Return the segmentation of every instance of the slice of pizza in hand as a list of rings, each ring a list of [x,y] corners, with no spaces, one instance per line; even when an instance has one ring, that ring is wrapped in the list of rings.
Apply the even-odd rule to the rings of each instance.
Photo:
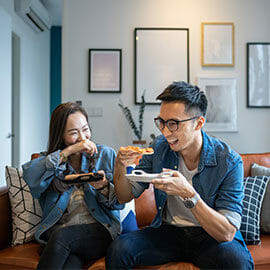
[[[146,154],[153,154],[154,152],[153,148],[147,147],[149,148],[142,148],[135,146],[129,146],[125,147],[120,147],[126,150],[131,150],[138,153],[145,155]]]

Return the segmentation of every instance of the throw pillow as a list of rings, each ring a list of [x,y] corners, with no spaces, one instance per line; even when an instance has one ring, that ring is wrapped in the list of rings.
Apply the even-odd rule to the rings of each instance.
[[[261,232],[266,233],[270,233],[270,216],[269,212],[270,206],[270,181],[267,186],[266,190],[262,204],[260,220],[260,224]],[[255,163],[251,165],[251,176],[261,176],[265,175],[266,176],[270,176],[270,168],[259,165]]]
[[[266,188],[270,177],[262,176],[257,176],[255,177],[250,177],[244,178],[244,192],[243,207],[242,220],[240,230],[247,245],[248,244],[260,244],[260,217],[261,207]]]
[[[12,246],[25,243],[30,241],[34,239],[34,234],[38,225],[39,225],[42,215],[42,211],[39,204],[38,200],[34,199],[31,194],[29,188],[25,182],[22,177],[22,171],[16,168],[6,166],[6,178],[11,206],[12,214],[12,225],[13,231]]]
[[[120,210],[120,219],[122,227],[122,234],[137,230],[139,230],[138,229],[135,212],[135,201],[133,200],[129,201],[131,202],[126,203],[124,209]]]

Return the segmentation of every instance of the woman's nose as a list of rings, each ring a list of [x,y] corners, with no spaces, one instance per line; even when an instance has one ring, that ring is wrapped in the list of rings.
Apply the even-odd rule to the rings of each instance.
[[[79,132],[79,138],[78,136],[79,141],[85,140],[86,138],[85,134],[83,132]]]

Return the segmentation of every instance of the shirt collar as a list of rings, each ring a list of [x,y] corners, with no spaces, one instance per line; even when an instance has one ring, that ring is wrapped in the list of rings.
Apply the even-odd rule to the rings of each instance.
[[[212,141],[212,139],[209,135],[208,137],[207,133],[203,131],[205,130],[201,130],[203,139],[203,145],[200,157],[200,161],[198,169],[200,171],[205,166],[215,166],[217,165],[215,149],[214,145]]]

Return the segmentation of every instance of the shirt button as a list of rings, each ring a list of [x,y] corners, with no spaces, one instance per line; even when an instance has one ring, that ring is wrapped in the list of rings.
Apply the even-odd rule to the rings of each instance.
[[[160,206],[157,208],[160,210],[163,208]]]
[[[90,210],[93,212],[96,210],[93,208]]]
[[[174,169],[177,169],[177,166],[174,166]]]

